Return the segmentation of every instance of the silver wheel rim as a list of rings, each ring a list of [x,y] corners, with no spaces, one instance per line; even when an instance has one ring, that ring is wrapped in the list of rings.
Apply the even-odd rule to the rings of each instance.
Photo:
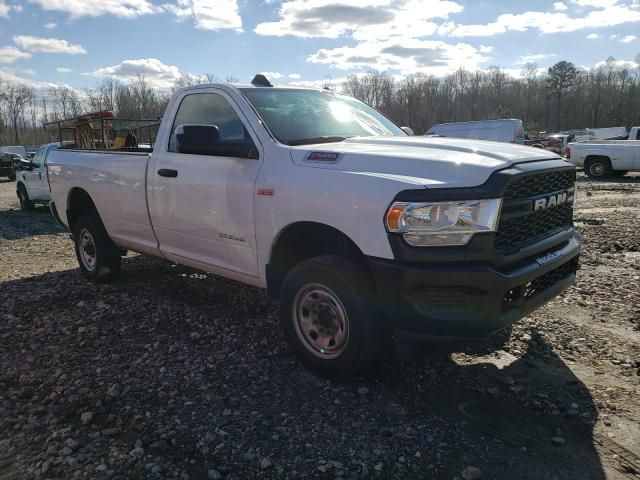
[[[308,284],[299,289],[293,303],[292,312],[295,331],[304,348],[317,357],[325,359],[335,358],[342,354],[346,347],[349,337],[349,320],[344,306],[336,294],[328,288],[319,284]]]
[[[604,172],[604,166],[600,163],[593,163],[590,167],[590,173],[594,176],[601,176]]]
[[[21,189],[19,192],[18,198],[19,197],[20,206],[24,208],[24,207],[26,204],[26,200],[24,192]]]
[[[79,235],[79,255],[82,263],[85,268],[89,271],[94,271],[96,264],[96,250],[95,243],[91,234],[87,229],[82,229]]]

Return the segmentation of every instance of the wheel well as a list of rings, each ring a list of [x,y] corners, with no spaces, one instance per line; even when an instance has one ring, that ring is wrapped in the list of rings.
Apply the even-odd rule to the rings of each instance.
[[[297,222],[286,227],[279,235],[272,249],[269,263],[267,267],[267,285],[269,296],[276,297],[279,293],[280,287],[288,272],[300,262],[317,256],[331,254],[340,254],[364,263],[365,256],[355,243],[344,233],[334,228],[324,224],[312,222]]]
[[[98,213],[94,203],[88,193],[84,190],[80,188],[73,188],[69,194],[67,205],[67,219],[70,230],[73,232],[76,222],[84,215],[90,213]]]
[[[609,157],[601,155],[590,155],[585,158],[584,162],[585,164],[588,162],[595,160],[599,160],[607,162],[611,165],[611,162]]]

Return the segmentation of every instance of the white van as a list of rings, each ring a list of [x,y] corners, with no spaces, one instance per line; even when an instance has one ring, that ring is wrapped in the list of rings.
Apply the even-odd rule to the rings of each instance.
[[[491,120],[460,122],[438,124],[430,128],[426,135],[435,135],[447,137],[497,141],[502,142],[524,144],[525,137],[522,120],[516,119],[501,119],[497,120]]]

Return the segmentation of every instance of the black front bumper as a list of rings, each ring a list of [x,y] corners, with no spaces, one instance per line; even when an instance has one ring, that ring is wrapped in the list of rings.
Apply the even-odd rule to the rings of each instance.
[[[462,252],[457,263],[450,255],[444,263],[436,261],[427,263],[367,258],[374,280],[379,302],[378,307],[382,310],[389,326],[400,336],[415,338],[474,338],[483,337],[506,327],[561,293],[575,282],[581,239],[579,232],[572,229],[548,240],[549,247],[513,264],[499,267],[483,263],[465,261]],[[535,261],[550,252],[554,260],[546,263]]]

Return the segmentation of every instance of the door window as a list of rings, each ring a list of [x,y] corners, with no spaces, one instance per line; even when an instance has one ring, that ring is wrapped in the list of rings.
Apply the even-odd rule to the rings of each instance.
[[[43,167],[44,163],[46,147],[41,147],[36,153],[36,154],[33,161],[38,167],[39,168]]]
[[[178,137],[181,131],[185,131],[185,126],[203,126],[216,127],[218,134],[214,134],[211,129],[202,128],[195,130],[197,135],[202,135],[206,137],[197,139],[198,143],[206,144],[202,154],[218,156],[226,156],[246,158],[257,158],[257,150],[242,121],[227,100],[219,94],[211,93],[199,93],[185,96],[180,104],[173,123],[168,149],[172,152],[179,152]],[[193,149],[185,149],[191,154],[196,153]]]

